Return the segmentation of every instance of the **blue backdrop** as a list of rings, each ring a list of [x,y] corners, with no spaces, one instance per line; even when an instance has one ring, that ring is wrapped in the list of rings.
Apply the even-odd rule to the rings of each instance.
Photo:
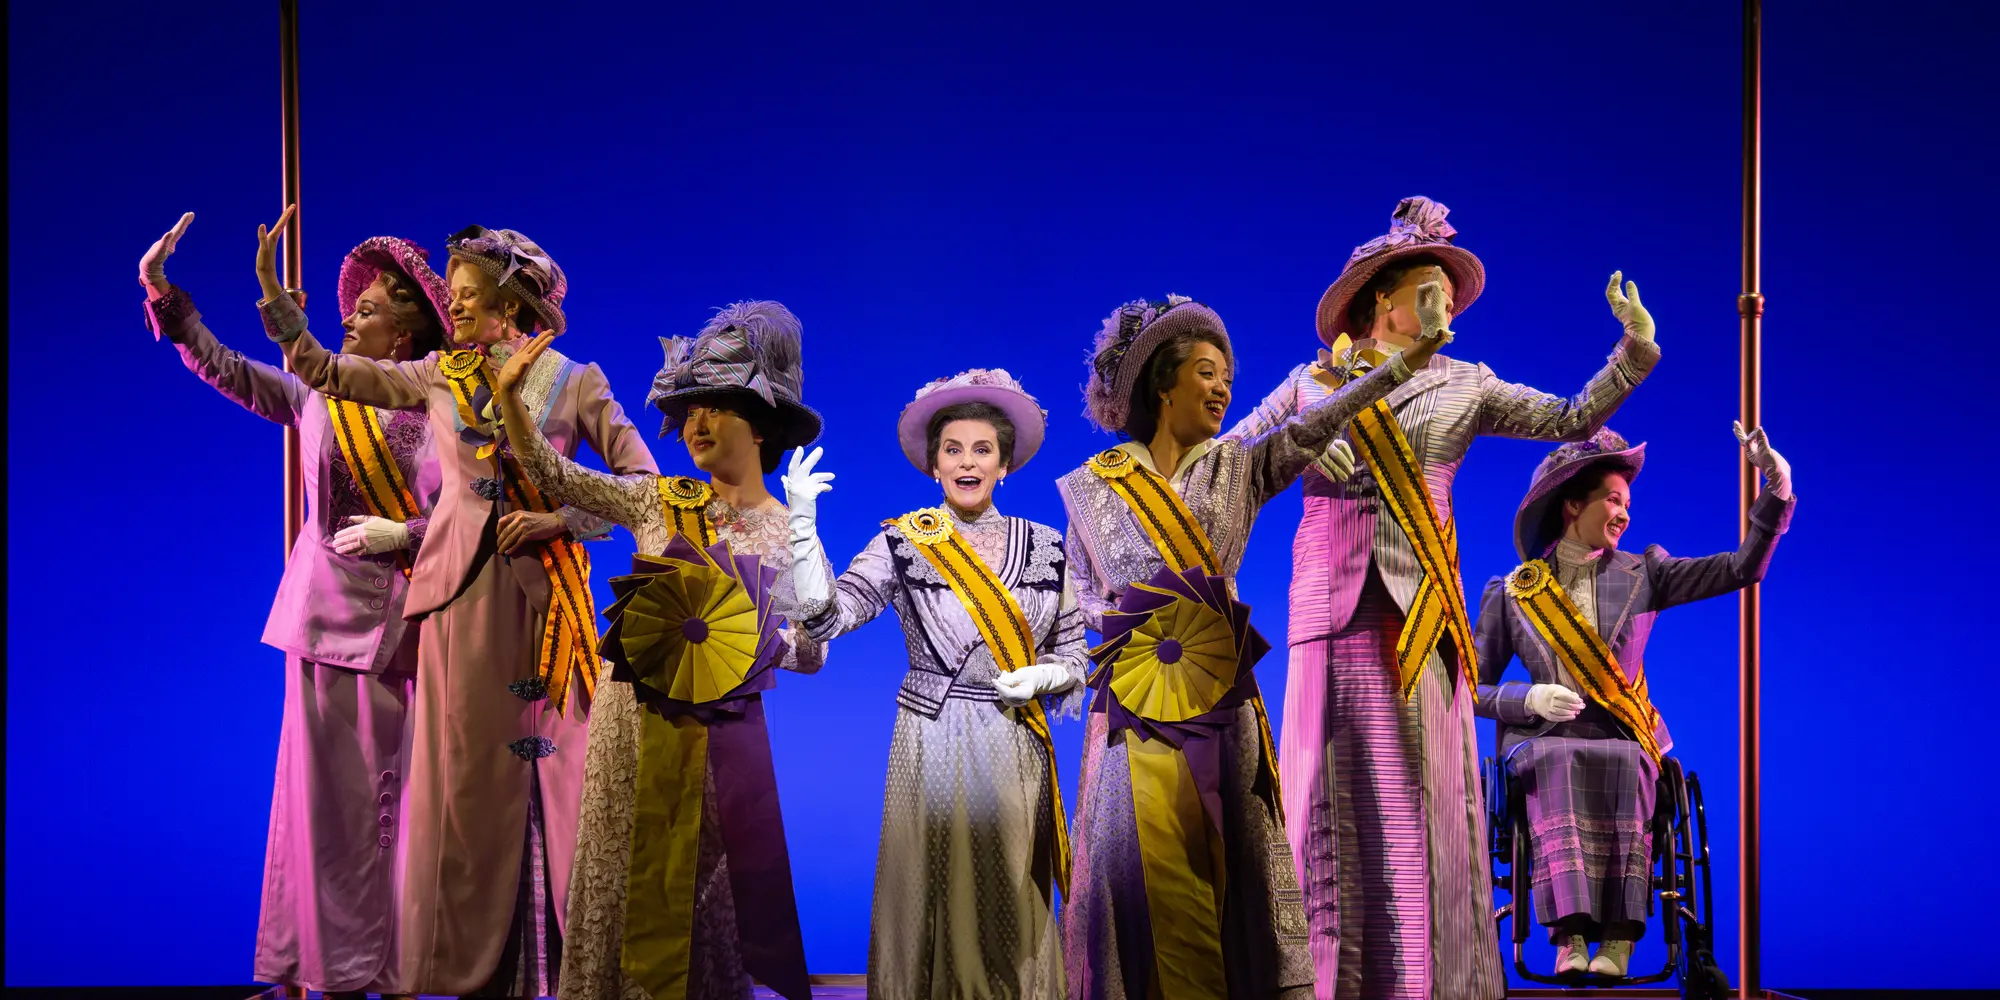
[[[1046,451],[999,494],[1003,510],[1061,525],[1053,478],[1108,442],[1081,419],[1082,358],[1101,317],[1123,299],[1177,292],[1205,299],[1229,322],[1240,359],[1237,416],[1314,349],[1313,304],[1356,244],[1380,232],[1400,196],[1438,197],[1490,274],[1452,352],[1549,391],[1575,392],[1618,334],[1600,294],[1609,271],[1623,267],[1657,317],[1665,360],[1613,426],[1651,444],[1630,539],[1696,555],[1736,544],[1739,6],[1714,0],[1667,5],[1323,4],[1308,12],[1169,7],[751,5],[415,4],[304,4],[304,248],[315,328],[334,329],[337,262],[361,238],[393,232],[433,247],[468,222],[523,229],[555,254],[572,279],[566,354],[599,362],[640,426],[662,334],[693,333],[712,307],[751,296],[781,298],[806,321],[807,399],[828,415],[824,535],[837,561],[858,550],[879,520],[937,498],[894,447],[892,420],[920,382],[976,365],[1010,368],[1052,411]],[[256,642],[280,571],[280,434],[202,386],[141,327],[135,260],[184,209],[198,216],[171,268],[227,343],[275,361],[254,317],[253,230],[279,212],[275,8],[270,3],[9,6],[7,984],[214,984],[248,977],[282,687],[280,655]],[[1766,586],[1766,971],[1773,986],[2000,986],[1991,963],[1927,961],[2000,934],[1988,684],[1993,658],[1978,640],[1996,590],[1967,529],[1990,510],[1979,432],[1991,401],[1961,339],[1982,340],[1995,257],[1984,231],[1994,172],[1990,6],[1774,4],[1768,15],[1766,424],[1795,469],[1802,508]],[[896,623],[886,618],[837,643],[823,675],[786,679],[769,704],[810,965],[819,973],[862,970],[882,776],[902,659]],[[1735,968],[1736,602],[1724,599],[1665,615],[1650,657],[1656,698],[1709,793],[1721,894],[1721,954]],[[1511,566],[1510,515],[1543,446],[1495,440],[1478,445],[1457,486],[1469,586]],[[1240,581],[1267,635],[1282,637],[1296,489],[1267,508]],[[595,549],[599,588],[632,547],[623,532]],[[1073,796],[1081,726],[1058,728],[1065,783]],[[1273,703],[1283,697],[1282,649],[1259,672]],[[690,471],[684,449],[661,441],[662,468]]]

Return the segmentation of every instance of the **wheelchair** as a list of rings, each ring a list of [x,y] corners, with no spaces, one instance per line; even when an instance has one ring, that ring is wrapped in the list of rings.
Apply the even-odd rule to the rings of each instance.
[[[1667,948],[1667,961],[1658,972],[1616,978],[1587,973],[1569,973],[1559,976],[1529,969],[1522,951],[1531,931],[1543,928],[1532,919],[1532,851],[1524,791],[1512,779],[1496,745],[1496,756],[1484,758],[1482,768],[1488,801],[1489,849],[1494,889],[1507,891],[1510,901],[1495,908],[1496,925],[1512,920],[1512,949],[1515,972],[1527,981],[1560,986],[1635,986],[1676,980],[1683,1000],[1719,1000],[1733,995],[1727,976],[1719,967],[1713,952],[1713,915],[1708,836],[1699,780],[1673,757],[1663,757],[1651,829],[1653,878],[1649,918],[1665,908],[1666,918],[1648,920],[1661,926]]]

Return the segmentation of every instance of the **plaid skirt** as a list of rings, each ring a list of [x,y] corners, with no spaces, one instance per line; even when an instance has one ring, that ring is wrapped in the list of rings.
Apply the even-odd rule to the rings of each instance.
[[[1593,724],[1589,714],[1515,746],[1507,758],[1509,773],[1523,787],[1533,855],[1532,902],[1539,922],[1550,926],[1567,917],[1587,917],[1600,927],[1611,922],[1644,923],[1650,911],[1651,845],[1649,825],[1654,812],[1658,769],[1636,741],[1613,737],[1605,728]]]

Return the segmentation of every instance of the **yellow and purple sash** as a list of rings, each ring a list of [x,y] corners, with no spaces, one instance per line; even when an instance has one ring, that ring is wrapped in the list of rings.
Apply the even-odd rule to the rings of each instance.
[[[1662,758],[1657,740],[1662,718],[1650,700],[1643,666],[1636,677],[1629,679],[1610,647],[1593,623],[1585,619],[1543,560],[1529,560],[1508,576],[1505,590],[1570,674],[1585,688],[1585,693],[1626,726],[1657,766]]]
[[[374,516],[401,523],[422,515],[422,510],[387,442],[379,417],[372,407],[328,396],[326,400],[331,424],[336,441],[369,510]],[[406,551],[398,551],[397,558],[401,571],[407,579],[413,570]]]
[[[590,559],[582,544],[562,533],[535,545],[549,582],[551,596],[538,657],[538,674],[559,714],[565,711],[572,675],[580,679],[586,698],[594,696],[599,644],[595,606],[590,584]],[[502,453],[503,480],[508,501],[519,509],[546,514],[558,510],[524,475],[516,459],[510,454]]]
[[[1221,924],[1227,873],[1219,783],[1219,751],[1213,736],[1180,737],[1206,723],[1224,723],[1234,704],[1250,703],[1258,720],[1260,745],[1269,782],[1267,802],[1283,825],[1278,765],[1264,702],[1247,667],[1269,647],[1248,625],[1248,607],[1228,598],[1216,550],[1190,508],[1165,478],[1143,466],[1124,450],[1112,449],[1093,457],[1086,464],[1129,508],[1168,566],[1151,581],[1132,581],[1121,598],[1121,609],[1106,616],[1106,641],[1091,653],[1097,666],[1093,709],[1130,722],[1124,735],[1147,903],[1153,935],[1154,981],[1163,1000],[1227,995]],[[1183,669],[1193,662],[1181,640],[1146,635],[1152,631],[1230,631],[1217,645],[1214,670],[1236,669],[1228,682],[1208,685],[1172,684],[1167,697],[1134,698],[1130,705],[1118,693],[1137,694],[1117,673],[1159,675],[1161,663]],[[1174,710],[1154,719],[1142,714],[1170,703]],[[1162,618],[1181,619],[1176,630]]]
[[[604,613],[611,623],[601,645],[617,679],[631,682],[641,707],[638,763],[620,966],[623,974],[656,998],[685,997],[696,984],[692,947],[698,891],[707,873],[700,869],[704,826],[712,819],[728,868],[743,969],[790,1000],[808,1000],[808,979],[761,693],[783,652],[770,592],[777,572],[717,541],[705,511],[714,494],[708,484],[688,477],[659,477],[656,482],[670,539],[661,556],[634,555],[634,574],[610,580],[618,600]]]
[[[952,526],[950,515],[938,509],[922,509],[882,523],[894,526],[924,555],[965,607],[1001,670],[1009,672],[1037,662],[1035,638],[1022,610],[1009,590]],[[1071,852],[1049,721],[1039,700],[1031,700],[1017,709],[1019,718],[1042,748],[1047,766],[1049,801],[1054,822],[1052,869],[1065,897],[1068,893]]]
[[[1450,634],[1465,677],[1476,677],[1475,654],[1461,580],[1455,520],[1439,517],[1433,505],[1423,468],[1387,400],[1379,400],[1355,417],[1350,429],[1360,457],[1374,474],[1390,513],[1414,549],[1423,574],[1396,646],[1399,689],[1405,700],[1414,693],[1425,663],[1444,635]],[[1344,383],[1346,374],[1315,364],[1312,376],[1323,382]],[[1345,335],[1333,348],[1335,357],[1347,347]]]

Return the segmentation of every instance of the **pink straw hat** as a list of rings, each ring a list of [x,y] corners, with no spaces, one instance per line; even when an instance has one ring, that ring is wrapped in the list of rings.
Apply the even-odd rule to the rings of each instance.
[[[1483,265],[1474,254],[1451,244],[1457,230],[1445,220],[1450,209],[1421,195],[1402,199],[1393,214],[1390,231],[1354,249],[1345,268],[1324,294],[1317,308],[1317,331],[1323,342],[1331,346],[1342,333],[1357,339],[1367,336],[1368,331],[1348,329],[1348,305],[1380,271],[1398,261],[1423,254],[1439,258],[1452,284],[1454,316],[1465,311],[1479,295],[1484,285]]]
[[[393,269],[413,279],[422,290],[438,321],[441,334],[448,335],[451,328],[449,316],[449,290],[447,284],[427,263],[427,250],[414,243],[394,236],[378,236],[366,240],[349,252],[342,262],[337,279],[337,301],[343,318],[355,311],[360,294],[372,285],[383,271]]]

